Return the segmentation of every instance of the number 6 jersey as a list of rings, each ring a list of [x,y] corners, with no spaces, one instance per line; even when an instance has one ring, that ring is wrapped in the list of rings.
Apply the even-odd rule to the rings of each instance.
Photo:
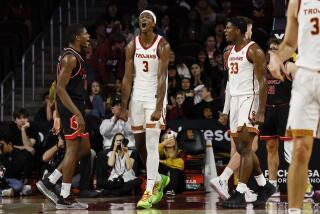
[[[230,95],[232,96],[251,95],[258,94],[259,90],[259,85],[254,73],[254,68],[253,63],[249,61],[248,57],[249,55],[248,50],[251,45],[255,44],[255,42],[251,41],[240,50],[236,50],[235,46],[233,46],[228,57],[227,64],[228,68],[229,80],[229,85]]]
[[[132,99],[140,101],[147,101],[156,102],[156,97],[158,81],[157,78],[159,61],[159,57],[157,53],[158,46],[162,38],[162,36],[156,34],[151,44],[147,47],[143,46],[140,36],[136,36],[134,39],[135,50],[134,57],[134,67],[135,73],[133,86]]]

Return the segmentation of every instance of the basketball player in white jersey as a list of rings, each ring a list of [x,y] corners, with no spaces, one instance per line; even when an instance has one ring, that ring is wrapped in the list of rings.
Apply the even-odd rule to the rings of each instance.
[[[127,120],[127,112],[128,102],[131,95],[129,110],[137,149],[142,161],[146,165],[147,175],[147,183],[146,190],[137,205],[138,208],[149,208],[154,204],[159,202],[163,195],[163,189],[169,184],[169,177],[158,173],[159,161],[159,157],[158,146],[161,128],[164,128],[165,123],[167,83],[167,73],[170,51],[170,47],[167,41],[159,35],[152,33],[156,23],[156,17],[151,10],[146,10],[140,13],[139,21],[140,34],[133,39],[128,45],[126,49],[126,66],[125,75],[123,79],[121,111],[119,115],[119,119]],[[133,81],[133,90],[131,88]]]
[[[280,70],[283,70],[288,77],[292,74],[285,70],[282,63],[289,58],[298,47],[298,54],[296,64],[298,68],[293,81],[291,95],[289,115],[287,125],[287,135],[294,138],[294,145],[291,164],[290,163],[288,178],[288,191],[289,213],[301,213],[304,195],[307,184],[307,177],[308,163],[311,155],[313,144],[313,138],[317,133],[317,127],[319,122],[320,112],[320,18],[320,1],[316,0],[289,0],[287,16],[287,23],[284,40],[280,45],[277,53],[273,53],[270,57],[269,69],[274,77],[283,80],[284,78]]]
[[[213,189],[218,193],[220,197],[224,200],[229,199],[230,195],[228,191],[228,180],[234,173],[237,179],[239,176],[238,169],[240,165],[240,155],[236,151],[236,146],[231,135],[231,143],[230,160],[228,164],[221,174],[221,175],[215,178],[211,179],[210,184]],[[220,114],[219,121],[222,125],[227,125],[230,108],[230,102],[231,98],[229,88],[229,80],[226,86],[225,95],[225,99],[223,112]],[[247,203],[253,202],[257,199],[257,195],[255,194],[248,188],[245,192],[245,199]],[[248,18],[247,29],[245,35],[246,41],[251,41],[252,31],[252,21]],[[225,68],[227,73],[227,59],[231,50],[234,45],[229,45],[226,49],[225,54],[224,52]],[[256,136],[252,144],[252,148],[254,152],[258,149],[258,136]]]
[[[243,17],[234,17],[229,19],[225,31],[227,41],[234,44],[230,52],[227,63],[229,74],[229,87],[231,99],[230,102],[230,125],[231,135],[235,142],[237,151],[241,157],[239,180],[236,190],[232,194],[230,198],[222,202],[222,206],[229,208],[242,208],[246,207],[245,194],[244,194],[247,189],[247,183],[252,171],[255,177],[259,187],[257,200],[253,204],[258,205],[264,204],[267,200],[275,191],[275,187],[265,180],[261,170],[259,161],[255,153],[252,149],[252,143],[258,132],[258,125],[262,124],[264,120],[264,113],[266,101],[266,85],[264,76],[265,74],[265,57],[261,48],[254,42],[250,42],[246,40],[245,35],[247,28],[247,19]]]

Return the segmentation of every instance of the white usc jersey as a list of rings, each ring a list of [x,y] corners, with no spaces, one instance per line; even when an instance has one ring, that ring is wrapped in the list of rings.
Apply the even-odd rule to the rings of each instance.
[[[296,64],[299,67],[306,68],[310,70],[320,71],[320,0],[300,0],[300,7],[297,18],[299,27],[298,28],[298,54]]]
[[[251,41],[244,47],[240,51],[235,50],[235,45],[231,50],[230,54],[229,54],[227,63],[229,75],[229,85],[230,95],[232,96],[251,95],[258,94],[259,90],[259,85],[257,80],[254,74],[254,67],[252,63],[248,59],[248,48],[256,42]]]
[[[157,76],[158,72],[159,58],[157,53],[157,49],[162,36],[156,34],[152,44],[148,47],[144,47],[140,41],[140,37],[136,36],[134,39],[135,46],[134,61],[134,67],[135,73],[133,86],[132,99],[140,101],[152,101],[152,102],[156,101],[157,86],[158,84]]]

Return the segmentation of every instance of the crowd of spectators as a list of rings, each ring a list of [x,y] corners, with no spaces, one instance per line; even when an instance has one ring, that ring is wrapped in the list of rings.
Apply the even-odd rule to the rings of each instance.
[[[0,79],[2,80],[8,72],[14,69],[22,55],[34,38],[43,30],[54,10],[59,4],[60,0],[49,0],[45,1],[37,0],[1,0],[0,19],[0,64]]]
[[[273,5],[268,1],[260,0],[235,1],[229,0],[180,0],[174,1],[140,0],[134,1],[108,0],[105,14],[98,18],[94,25],[87,27],[92,38],[85,56],[87,63],[86,68],[89,86],[86,107],[87,126],[90,133],[92,152],[90,159],[79,163],[78,173],[81,178],[75,178],[73,185],[81,190],[84,196],[93,196],[91,189],[103,189],[102,194],[107,195],[123,195],[136,192],[142,181],[140,175],[142,166],[134,148],[134,140],[129,118],[127,122],[118,119],[117,114],[120,108],[121,98],[121,84],[125,69],[125,46],[133,37],[139,33],[138,24],[138,15],[145,9],[151,9],[156,13],[158,22],[155,31],[166,38],[170,42],[171,50],[168,71],[168,91],[167,120],[190,119],[217,120],[223,108],[224,93],[227,76],[224,70],[223,52],[227,44],[224,35],[225,22],[228,17],[236,15],[244,15],[254,20],[254,35],[267,36],[271,25],[271,21],[264,12]],[[57,164],[62,160],[64,153],[64,141],[62,136],[49,140],[50,133],[44,133],[44,138],[32,131],[26,109],[16,111],[12,125],[10,137],[0,135],[1,157],[1,162],[7,169],[5,173],[7,178],[12,178],[22,181],[22,186],[27,184],[35,169],[33,162],[41,161],[47,163],[42,165],[40,173],[47,172],[53,169],[52,163]],[[160,169],[162,173],[170,174],[172,183],[167,189],[168,196],[184,191],[184,152],[178,149],[178,141],[167,131],[163,136],[159,148],[161,160]],[[54,116],[54,99],[53,94],[55,82],[43,97],[43,105],[35,117],[35,121],[40,122],[52,123]],[[10,187],[12,192],[19,192],[22,188]],[[263,41],[256,40],[264,48]],[[96,183],[92,184],[95,176]]]

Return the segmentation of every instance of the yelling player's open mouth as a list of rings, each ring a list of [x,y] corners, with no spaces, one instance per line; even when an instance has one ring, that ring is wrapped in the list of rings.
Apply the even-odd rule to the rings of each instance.
[[[144,22],[141,24],[142,28],[145,28],[147,25],[148,24]]]

